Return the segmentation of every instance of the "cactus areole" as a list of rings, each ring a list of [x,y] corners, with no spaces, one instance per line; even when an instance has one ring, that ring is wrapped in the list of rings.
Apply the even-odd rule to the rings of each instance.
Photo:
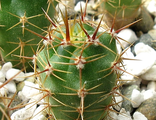
[[[111,91],[116,83],[117,75],[112,66],[117,56],[116,43],[115,39],[107,32],[103,33],[98,32],[100,24],[95,28],[88,24],[81,22],[81,20],[68,20],[64,18],[64,26],[59,25],[49,33],[47,37],[51,39],[51,43],[44,39],[44,44],[45,42],[50,43],[45,45],[44,49],[38,54],[37,60],[37,64],[39,67],[42,81],[45,87],[49,89],[51,94],[49,97],[49,100],[51,107],[53,117],[57,120],[101,120],[105,119],[108,113],[108,108],[112,101],[112,96]]]

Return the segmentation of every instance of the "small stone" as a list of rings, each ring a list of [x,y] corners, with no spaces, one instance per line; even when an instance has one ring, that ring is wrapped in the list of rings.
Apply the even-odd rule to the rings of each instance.
[[[119,40],[123,47],[125,48],[130,44],[136,42],[138,39],[134,31],[130,29],[126,28],[128,29],[125,29],[121,31],[116,35],[119,37],[120,37]],[[123,39],[120,39],[121,38]],[[125,40],[125,41],[124,42],[124,40]],[[126,41],[127,41],[127,42],[126,43]]]
[[[38,91],[39,85],[37,84],[35,84],[31,82],[27,81],[25,81],[25,85],[22,90],[23,95],[28,99],[30,99],[36,97],[36,95],[39,95],[40,93],[39,89]]]
[[[153,97],[155,94],[156,96],[156,92],[152,90],[145,90],[147,91],[144,90],[141,92],[144,96],[144,100],[146,100]]]
[[[148,11],[155,16],[156,16],[156,1],[155,0],[151,0],[148,5],[147,8]]]
[[[123,58],[128,58],[132,60],[123,60],[125,73],[122,74],[124,75],[120,77],[123,79],[127,80],[131,80],[135,79],[132,77],[136,76],[139,76],[147,72],[156,62],[156,51],[152,48],[150,46],[146,45],[143,43],[137,43],[134,48],[134,49],[136,56],[131,55],[132,53],[128,50],[125,52],[130,54],[129,55],[125,54],[123,54]],[[128,74],[129,73],[131,74]],[[131,76],[132,75],[134,76]]]
[[[12,63],[10,62],[6,62],[8,63],[5,63],[2,67],[1,71],[5,74],[8,70],[12,68]]]
[[[3,72],[1,70],[0,73],[0,82],[4,82],[5,80],[5,76]]]
[[[9,94],[8,98],[9,96],[9,98],[13,98],[13,100],[10,105],[10,108],[13,108],[19,106],[21,104],[23,104],[22,100],[21,100],[16,93],[15,97],[14,94]],[[9,112],[10,115],[16,111],[22,108],[19,108],[21,107],[14,109],[10,111]]]
[[[156,50],[156,42],[150,34],[146,33],[146,34],[141,35],[139,41],[145,44],[150,46],[151,47]]]
[[[136,89],[133,89],[131,96],[131,101],[132,99],[131,103],[133,107],[133,108],[137,108],[144,100],[144,95],[140,93],[140,91]]]
[[[36,79],[35,77],[28,77],[28,79],[27,77],[25,81],[28,81],[34,83]]]
[[[109,119],[107,120],[111,119],[110,118],[111,117],[112,120],[117,120],[118,115],[117,114],[117,113],[113,111],[113,107],[111,112],[111,109],[109,112],[109,116],[110,116]]]
[[[153,65],[149,70],[140,76],[143,80],[147,80],[152,81],[150,80],[155,81],[156,81],[156,65]]]
[[[84,1],[79,1],[74,8],[75,11],[77,12],[81,12],[81,8],[82,6],[82,11],[84,11],[86,4]]]
[[[7,86],[9,92],[14,93],[16,92],[16,85],[14,81],[11,81],[5,85]]]
[[[25,102],[28,101],[28,97],[27,99],[26,96],[23,95],[22,91],[19,91],[18,93],[18,97],[23,101]]]
[[[148,30],[148,34],[155,40],[156,40],[156,30],[154,29],[153,29],[149,31]]]
[[[134,59],[134,56],[132,52],[131,53],[131,48],[126,48],[126,50],[122,56],[123,58],[127,58]],[[129,65],[129,61],[132,61],[130,60],[124,60],[124,63],[128,62]]]
[[[136,111],[140,112],[141,113],[149,120],[156,120],[156,97],[151,97],[153,98],[150,98],[143,102]]]
[[[29,120],[32,116],[35,110],[36,110],[37,104],[33,104],[35,103],[33,101],[29,101],[28,105],[27,105],[23,108],[19,110],[18,110],[11,115],[11,120]]]
[[[132,120],[148,120],[143,114],[137,111],[137,112],[134,113],[133,116],[134,119]]]
[[[8,88],[5,84],[4,86],[0,88],[0,96],[3,96],[7,94],[8,92]],[[4,83],[0,82],[0,86]]]
[[[134,29],[134,31],[143,31],[141,32],[146,33],[153,28],[154,24],[153,18],[151,16],[145,7],[143,7],[142,6],[140,15],[136,18],[137,20],[141,19],[142,20],[138,22],[131,26],[132,29]]]
[[[73,0],[63,0],[57,4],[56,9],[56,10],[59,14],[57,15],[60,16],[56,18],[58,18],[58,21],[62,21],[62,17],[61,13],[62,12],[63,15],[65,15],[65,11],[67,10],[68,11],[67,14],[69,16],[71,17],[69,18],[74,17],[75,17],[76,11],[74,9],[74,5],[75,7],[74,2]],[[61,10],[61,12],[59,11]]]
[[[13,79],[14,80],[19,81],[23,81],[25,78],[25,74],[21,71],[18,69],[10,68],[12,69],[9,69],[6,73],[6,77],[8,81],[9,79],[13,78]],[[14,78],[12,77],[14,76],[16,75],[16,78],[15,76]],[[17,75],[16,74],[19,74]]]
[[[17,86],[17,91],[21,91],[25,85],[24,81],[22,81],[18,83]]]
[[[136,85],[124,85],[121,90],[121,92],[126,98],[131,99],[131,95],[133,90],[135,89],[139,90],[139,87]],[[133,112],[133,108],[131,103],[132,102],[128,100],[124,98],[123,97],[122,108],[125,108],[125,110],[130,112],[131,114]]]
[[[46,115],[46,112],[45,111],[46,109],[45,109],[47,106],[44,105],[41,105],[39,107],[38,106],[33,115],[31,120],[40,120],[41,119],[42,120],[41,118],[45,118]],[[40,119],[39,118],[40,118]]]
[[[118,94],[113,95],[115,96],[115,102],[113,101],[114,104],[113,107],[114,108],[119,111],[120,111],[122,105],[123,97],[119,95],[121,94],[120,91],[117,91]]]
[[[156,89],[156,85],[155,81],[152,81],[148,83],[147,86],[147,90],[151,90],[155,91]]]
[[[129,63],[130,65],[132,60],[125,60],[123,59],[123,63],[124,67],[121,67],[122,69],[126,71],[126,72],[123,73],[121,77],[121,79],[125,81],[125,84],[129,83],[127,84],[134,82],[134,78],[135,79],[133,75],[129,74],[130,73],[132,72],[130,71],[129,71],[128,67]],[[131,48],[127,49],[126,47],[127,50],[126,51],[122,56],[124,58],[133,59],[134,59],[134,56],[132,52],[131,53]]]
[[[47,118],[43,115],[38,115],[34,117],[31,117],[33,118],[29,120],[46,120]]]
[[[120,54],[122,51],[121,46],[118,42],[116,45],[118,54]]]
[[[141,53],[151,53],[156,54],[156,52],[153,48],[148,45],[145,44],[141,42],[137,44],[136,43],[134,50],[137,56],[138,55]]]
[[[132,119],[129,112],[126,112],[126,111],[123,107],[120,111],[119,115],[117,116],[117,120],[132,120]]]
[[[156,23],[153,27],[153,29],[155,29],[156,31]]]
[[[34,83],[36,79],[35,77],[28,77],[29,76],[31,75],[31,73],[30,74],[28,73],[29,74],[25,73],[26,78],[25,81],[28,81]],[[21,91],[25,85],[25,82],[24,81],[22,81],[17,84],[17,91]],[[34,73],[33,74],[34,74]],[[28,78],[27,77],[28,77]]]
[[[131,64],[128,65],[128,69],[129,69],[128,71],[132,74],[137,76],[141,75],[145,73],[155,64],[156,60],[156,51],[152,48],[150,46],[146,45],[143,43],[140,43],[136,44],[134,48],[136,55],[134,59],[136,59],[131,61]]]

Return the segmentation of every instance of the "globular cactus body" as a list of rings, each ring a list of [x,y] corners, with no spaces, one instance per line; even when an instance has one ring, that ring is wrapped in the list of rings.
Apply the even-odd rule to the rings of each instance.
[[[34,54],[33,50],[36,51],[38,41],[38,37],[34,35],[29,32],[24,30],[25,27],[39,33],[43,33],[45,28],[49,25],[49,23],[46,19],[41,8],[42,8],[48,11],[49,15],[49,16],[53,17],[55,12],[54,7],[56,3],[52,1],[44,0],[23,0],[25,1],[17,0],[1,0],[0,19],[0,45],[1,49],[0,51],[3,57],[4,61],[10,61],[15,65],[19,64],[18,65],[18,67],[22,68],[26,66],[24,65],[28,59],[24,59],[22,56],[32,57],[33,53]]]
[[[129,24],[135,20],[135,19],[139,14],[141,9],[140,9],[142,5],[142,0],[101,0],[101,4],[100,6],[103,13],[104,11],[105,16],[106,16],[104,20],[106,21],[109,26],[111,26],[114,19],[115,17],[115,23],[114,28],[117,29],[118,29],[128,24]]]
[[[115,39],[107,32],[103,33],[98,32],[99,27],[100,23],[96,29],[90,25],[86,23],[82,23],[81,20],[68,21],[67,18],[64,18],[64,22],[65,26],[57,26],[57,29],[53,30],[49,33],[47,37],[51,39],[51,43],[42,50],[37,56],[37,64],[39,67],[43,84],[49,90],[51,94],[49,101],[51,105],[52,114],[54,119],[61,120],[103,120],[108,114],[108,108],[112,101],[112,97],[113,93],[110,93],[116,84],[117,75],[114,69],[114,64],[116,61],[117,56],[116,43]]]

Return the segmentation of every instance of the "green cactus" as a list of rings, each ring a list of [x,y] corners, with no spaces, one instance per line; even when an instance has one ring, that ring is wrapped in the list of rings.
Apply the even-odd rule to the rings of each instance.
[[[115,18],[114,30],[115,28],[116,30],[128,24],[129,24],[135,20],[135,19],[139,14],[141,9],[140,9],[142,5],[142,0],[101,0],[101,2],[100,6],[101,10],[105,15],[104,21],[110,26],[111,26],[114,19]]]
[[[68,20],[67,13],[63,17],[64,25],[60,25],[55,22],[55,27],[50,31],[48,33],[46,37],[44,37],[30,30],[29,31],[44,39],[43,42],[45,47],[38,51],[34,58],[37,62],[40,72],[35,73],[40,75],[42,82],[43,88],[47,88],[49,92],[48,94],[49,98],[48,102],[50,102],[51,112],[53,119],[62,120],[101,120],[107,118],[112,101],[113,91],[117,88],[116,81],[118,75],[116,71],[117,67],[118,60],[118,56],[116,48],[116,41],[108,31],[102,32],[98,32],[101,25],[101,20],[95,29],[92,24],[85,21],[82,14],[82,19],[76,20]],[[52,20],[50,20],[53,24]]]
[[[38,37],[34,35],[29,32],[24,30],[25,27],[30,29],[39,33],[44,33],[46,28],[49,24],[49,23],[46,19],[41,8],[45,9],[49,13],[50,17],[53,17],[55,12],[54,6],[56,5],[56,2],[47,0],[1,0],[0,19],[0,48],[2,48],[1,53],[5,61],[11,61],[17,67],[24,68],[22,67],[28,66],[24,64],[28,64],[28,59],[23,59],[25,58],[21,56],[33,57],[32,56],[37,47],[38,40]]]
[[[5,107],[5,106],[0,103],[0,120],[11,120],[9,116],[9,114]]]

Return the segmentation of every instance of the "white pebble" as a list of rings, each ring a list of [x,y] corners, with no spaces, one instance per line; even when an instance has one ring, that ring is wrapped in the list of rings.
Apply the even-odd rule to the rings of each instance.
[[[84,1],[81,1],[77,3],[76,6],[74,7],[74,9],[76,12],[80,12],[81,11],[81,7],[82,7],[82,11],[84,11],[86,3]],[[80,7],[80,6],[82,6]]]
[[[8,70],[12,68],[12,63],[10,62],[6,62],[8,63],[5,63],[2,67],[1,71],[5,74]]]
[[[134,76],[130,74],[129,73],[131,72],[128,73],[124,72],[121,77],[121,79],[125,81],[126,83],[125,84],[129,83],[133,83],[134,81]],[[128,70],[124,70],[127,71],[128,72]]]
[[[130,67],[127,65],[130,65],[133,60],[125,60],[123,59],[123,63],[124,67],[122,67],[122,69],[128,72],[127,74],[125,71],[122,75],[121,78],[121,79],[127,81],[125,80],[129,80],[126,82],[129,83],[133,81],[134,80],[134,76],[130,74],[129,73],[131,73],[131,72],[128,67]],[[134,59],[134,56],[132,52],[131,53],[131,48],[127,49],[126,52],[121,56],[124,58],[133,59]]]
[[[134,113],[133,116],[134,119],[132,120],[148,120],[143,114],[137,111],[137,112]]]
[[[14,76],[16,75],[16,77],[13,78],[14,80],[16,80],[16,81],[23,81],[25,79],[25,75],[24,72],[21,71],[21,73],[19,69],[14,69],[14,68],[12,68],[10,69],[6,72],[6,77],[8,81],[10,79]],[[17,73],[18,75],[16,75]],[[19,73],[19,74],[18,73]]]
[[[28,99],[29,98],[25,98],[27,97],[23,95],[22,91],[19,91],[18,94],[18,96],[21,100],[26,102]]]
[[[152,14],[156,16],[156,1],[155,0],[151,0],[147,7],[147,10]]]
[[[144,96],[144,100],[146,100],[152,97],[156,94],[156,92],[152,90],[145,90],[147,91],[144,90],[141,92]]]
[[[39,86],[38,84],[35,84],[31,82],[27,81],[25,81],[25,85],[22,90],[22,94],[27,98],[29,98],[27,99],[31,98],[35,99],[36,96],[38,97],[36,98],[41,97],[43,96],[37,96],[38,95],[40,94],[40,91],[38,90]]]
[[[126,28],[128,29],[125,29],[121,31],[116,35],[121,38],[123,38],[121,39],[120,39],[119,39],[123,47],[125,48],[130,44],[128,43],[133,43],[138,40],[137,36],[136,36],[135,32],[130,29]],[[122,40],[122,39],[127,40],[126,41],[128,42],[126,42]]]
[[[47,118],[43,115],[38,115],[36,116],[29,120],[46,120]]]
[[[4,82],[5,80],[5,76],[3,72],[1,70],[0,73],[0,82]]]
[[[29,104],[23,108],[19,110],[18,110],[11,115],[11,120],[29,120],[32,116],[35,110],[36,110],[37,104],[36,105],[33,101],[29,101],[30,104]]]
[[[24,74],[26,75],[24,76],[29,77],[29,76],[33,77],[34,73],[35,72],[29,72]]]
[[[121,54],[122,51],[121,46],[120,44],[116,43],[117,50],[118,54]]]
[[[28,103],[29,104],[25,106],[25,110],[26,109],[33,112],[34,114],[34,110],[35,111],[37,106],[36,101],[30,99]]]
[[[5,95],[8,93],[8,88],[5,84],[4,86],[0,88],[0,96],[4,96]],[[1,85],[4,83],[0,82],[0,86]]]
[[[155,29],[156,31],[156,23],[153,27],[153,29]]]
[[[150,81],[152,82],[149,82],[147,86],[147,90],[151,90],[155,91],[156,89],[156,85],[155,81]]]
[[[42,118],[45,118],[46,112],[45,113],[46,107],[45,105],[41,105],[38,107],[37,108],[34,113],[31,120],[45,120]]]
[[[122,56],[123,58],[127,58],[134,59],[134,56],[132,52],[131,53],[131,48],[127,47],[128,48],[125,48],[124,54]],[[128,61],[132,61],[130,60],[124,60],[125,62]]]
[[[31,113],[25,110],[25,108],[18,110],[14,112],[11,116],[11,120],[25,120],[26,118],[26,120],[31,117]]]
[[[118,115],[117,114],[116,112],[110,110],[109,112],[109,116],[110,116],[112,120],[117,120]]]
[[[145,73],[140,76],[143,80],[151,80],[156,81],[156,65],[153,66]]]
[[[140,91],[136,89],[135,88],[132,92],[131,97],[131,101],[132,99],[131,103],[133,107],[133,108],[137,108],[144,100],[144,95],[140,93]]]
[[[134,75],[138,76],[144,74],[146,72],[155,64],[156,60],[156,51],[152,48],[150,46],[146,45],[143,43],[139,43],[137,44],[136,44],[134,49],[135,49],[136,56],[133,58],[136,60],[131,60],[127,66],[128,70],[128,72],[129,72]]]
[[[136,54],[137,55],[141,53],[152,53],[156,54],[155,50],[148,45],[145,44],[140,42],[141,43],[136,44],[134,48],[134,50]]]
[[[14,93],[16,92],[16,85],[14,81],[11,81],[5,85],[7,86],[9,92]]]
[[[155,40],[153,41],[151,42],[155,42],[156,38],[156,30],[154,29],[152,29],[148,31],[148,34]]]
[[[114,102],[113,108],[115,108],[116,110],[120,111],[122,105],[123,97],[117,94],[115,94],[115,102],[113,101]],[[117,93],[122,94],[118,90]],[[115,104],[115,103],[117,103]]]
[[[119,115],[117,116],[117,120],[132,120],[132,119],[129,112],[126,112],[126,111],[123,107],[120,111]]]

